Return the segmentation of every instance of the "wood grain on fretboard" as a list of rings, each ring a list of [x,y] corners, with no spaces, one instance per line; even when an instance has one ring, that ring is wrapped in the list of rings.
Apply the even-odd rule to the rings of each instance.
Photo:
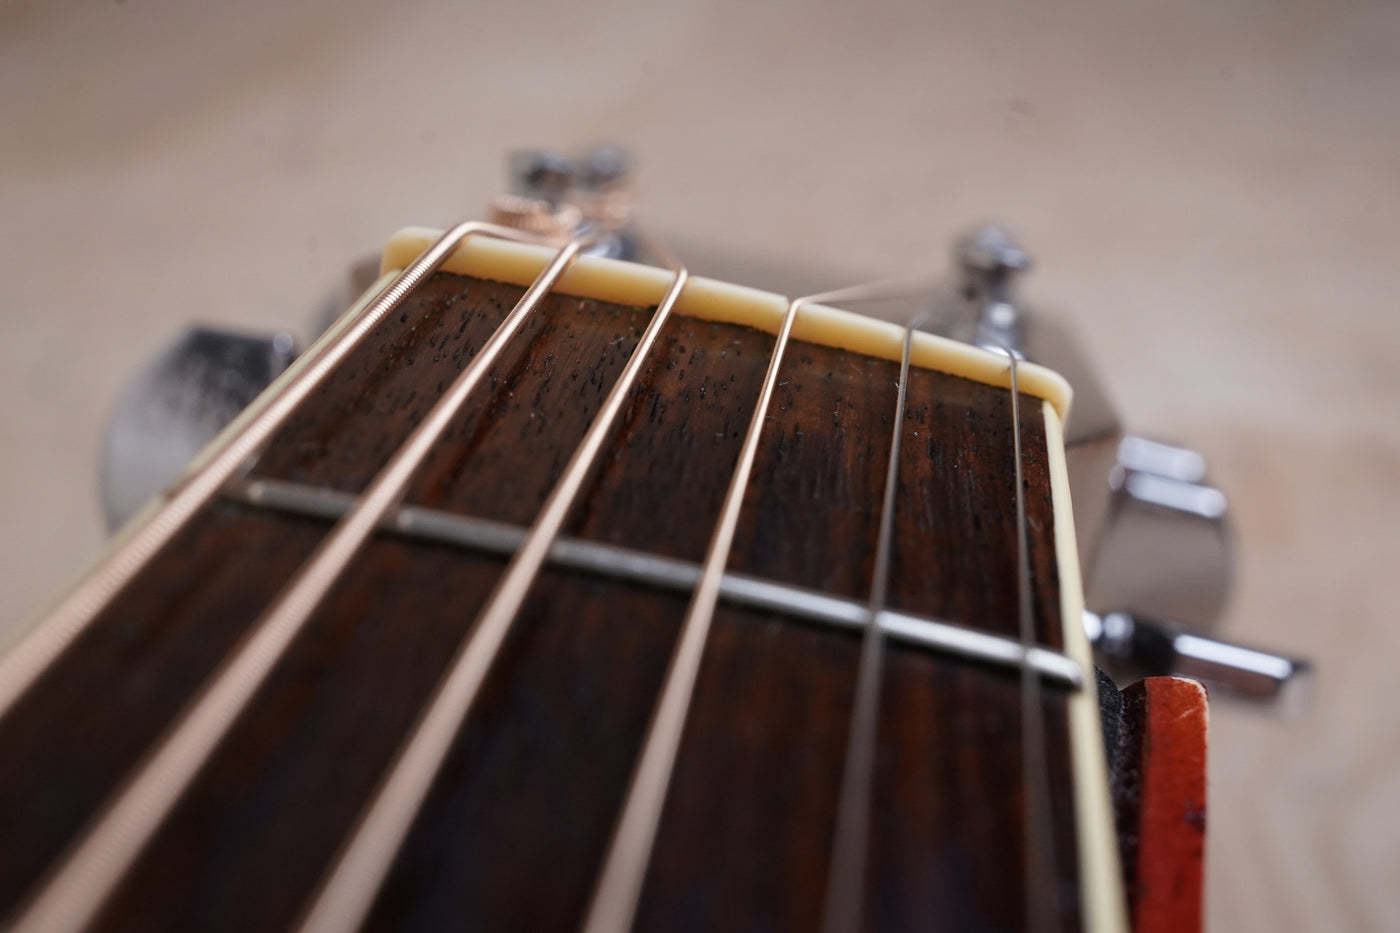
[[[399,746],[504,564],[502,558],[381,533],[355,561],[99,917],[99,929],[278,928],[293,922]],[[574,929],[587,903],[673,644],[685,596],[552,568],[539,579],[369,918],[371,929],[438,929],[470,915],[484,928]],[[780,615],[721,605],[709,643],[637,918],[639,929],[810,929],[819,921],[860,637]],[[134,582],[0,725],[0,824],[8,828],[0,879],[0,915],[10,911],[184,705],[330,525],[226,501],[214,504]],[[1023,924],[1020,699],[1017,673],[891,644],[883,692],[867,904],[872,927],[1014,930]],[[896,363],[797,341],[787,351],[729,569],[860,600],[868,591],[898,372]],[[755,328],[676,317],[670,323],[566,534],[691,561],[702,557],[774,339]],[[920,369],[909,385],[890,599],[894,607],[1013,637],[1017,631],[1015,498],[1009,396],[1003,389]],[[489,398],[470,405],[413,481],[406,502],[525,526],[531,521],[648,321],[651,310],[552,295],[496,367]],[[439,273],[415,293],[283,428],[252,469],[255,476],[359,493],[521,294],[520,288]],[[1060,601],[1045,431],[1039,402],[1027,397],[1021,423],[1037,630],[1042,644],[1060,648]],[[1061,930],[1081,926],[1066,694],[1047,686],[1044,707]]]

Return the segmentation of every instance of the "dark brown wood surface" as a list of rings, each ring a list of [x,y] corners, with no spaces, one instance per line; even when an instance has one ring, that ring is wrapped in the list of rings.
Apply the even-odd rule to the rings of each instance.
[[[504,565],[497,557],[383,535],[358,556],[107,906],[100,929],[277,929],[292,923],[400,744]],[[574,929],[588,900],[686,605],[684,596],[553,569],[538,581],[373,910],[373,929],[439,929],[472,916],[480,929]],[[819,917],[860,639],[796,619],[721,606],[708,647],[638,917],[642,929],[810,929]],[[0,862],[0,913],[10,908],[193,693],[329,525],[220,503],[163,553],[0,727],[0,815],[20,829]],[[1016,929],[1024,918],[1019,679],[1012,673],[891,644],[883,690],[866,920],[881,929]],[[895,399],[897,364],[796,341],[784,362],[736,537],[731,569],[862,600],[867,594]],[[666,327],[566,533],[694,561],[703,556],[774,341],[752,328],[675,317]],[[890,602],[904,609],[1007,635],[1016,634],[1016,538],[1010,400],[1006,391],[922,370],[910,379]],[[485,393],[460,416],[410,487],[408,502],[523,525],[533,518],[648,321],[651,310],[552,296],[498,362]],[[254,475],[360,492],[520,296],[521,288],[437,274],[361,347],[267,447]],[[1027,397],[1021,411],[1035,619],[1041,642],[1060,645],[1059,597],[1041,405]],[[1047,688],[1044,705],[1058,886],[1071,893],[1078,881],[1064,695]],[[1079,927],[1077,898],[1064,896],[1055,929]]]
[[[7,914],[106,797],[170,723],[320,538],[321,524],[218,502],[183,531],[46,673],[0,723],[0,915]]]

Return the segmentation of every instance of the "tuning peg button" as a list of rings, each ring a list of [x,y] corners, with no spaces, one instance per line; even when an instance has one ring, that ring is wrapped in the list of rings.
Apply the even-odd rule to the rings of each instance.
[[[1107,476],[1109,495],[1086,576],[1086,601],[1096,611],[1125,610],[1177,621],[1195,631],[1209,631],[1220,618],[1228,597],[1233,573],[1233,551],[1226,495],[1207,482],[1205,459],[1195,450],[1128,434],[1118,442],[1115,461]]]

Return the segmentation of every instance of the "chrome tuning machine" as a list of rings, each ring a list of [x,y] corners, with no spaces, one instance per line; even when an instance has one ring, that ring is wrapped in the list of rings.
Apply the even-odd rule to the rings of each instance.
[[[1228,599],[1235,559],[1226,495],[1209,482],[1205,457],[1192,449],[1125,432],[1115,407],[1067,326],[1029,307],[1016,295],[1020,277],[1032,266],[1031,256],[1004,228],[988,224],[959,239],[954,248],[955,277],[934,297],[935,330],[960,341],[1010,352],[1060,372],[1074,388],[1074,404],[1064,431],[1087,607],[1085,624],[1101,665],[1118,678],[1176,673],[1197,678],[1217,692],[1296,708],[1310,668],[1305,661],[1228,643],[1213,636]]]

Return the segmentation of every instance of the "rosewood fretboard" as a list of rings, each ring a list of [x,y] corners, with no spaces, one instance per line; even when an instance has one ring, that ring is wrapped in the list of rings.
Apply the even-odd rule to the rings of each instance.
[[[506,558],[468,545],[384,531],[359,555],[97,918],[99,930],[277,930],[295,922],[471,625]],[[370,914],[369,929],[576,930],[596,879],[688,600],[685,592],[553,565],[538,580]],[[889,604],[896,609],[1016,639],[1018,610],[1013,436],[1009,393],[959,377],[916,369],[903,425],[893,425],[898,364],[795,340],[788,349],[746,497],[729,571],[861,602],[868,595],[891,431],[904,431]],[[641,930],[812,930],[820,921],[861,633],[781,612],[721,602],[708,643],[636,920]],[[310,508],[271,508],[233,490],[212,503],[133,580],[0,722],[0,917],[18,906],[213,673],[331,525]],[[865,916],[869,929],[1019,930],[1026,918],[1019,673],[890,640],[881,694]],[[675,316],[667,325],[565,535],[697,564],[702,559],[775,338],[756,329]],[[552,295],[495,367],[488,394],[470,404],[413,482],[406,504],[518,526],[530,524],[653,311]],[[521,288],[440,273],[419,288],[282,428],[247,477],[358,494],[519,298]],[[1021,427],[1035,622],[1043,645],[1060,648],[1061,618],[1045,432],[1039,400],[1023,396]],[[1046,928],[1072,930],[1082,925],[1065,690],[1048,681],[1042,694],[1058,909]]]

